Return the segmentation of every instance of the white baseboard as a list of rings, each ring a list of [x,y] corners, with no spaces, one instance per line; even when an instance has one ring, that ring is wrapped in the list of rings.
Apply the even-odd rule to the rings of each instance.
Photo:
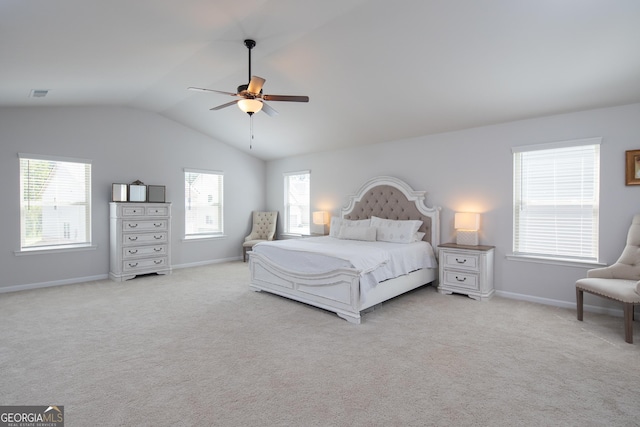
[[[108,279],[110,275],[106,274],[92,276],[82,277],[44,282],[11,286],[5,287],[0,287],[0,293],[6,293],[22,291],[43,288],[73,284]],[[172,266],[172,269],[177,269],[201,266],[241,260],[241,256],[229,258],[177,265]]]
[[[108,279],[108,274],[102,274],[104,275],[99,275],[75,278],[29,284],[18,285],[0,288],[0,293],[4,293],[21,291],[42,288],[66,285]]]
[[[203,261],[191,263],[181,264],[172,266],[172,269],[178,269],[194,267],[209,265],[222,263],[242,260],[242,255],[237,257],[233,257],[221,259]]]
[[[496,290],[495,295],[510,299],[526,301],[547,305],[576,310],[576,303],[532,296],[528,295]],[[583,306],[584,311],[610,315],[619,317],[623,316],[622,308],[618,309],[588,305]]]

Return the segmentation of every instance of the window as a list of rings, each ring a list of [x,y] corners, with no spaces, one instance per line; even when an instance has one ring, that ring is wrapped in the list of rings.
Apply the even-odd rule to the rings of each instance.
[[[284,232],[294,234],[310,234],[310,171],[303,171],[301,172],[289,173],[285,174],[284,179],[285,215],[284,224]]]
[[[514,148],[514,238],[513,245],[514,255],[548,258],[559,260],[572,260],[586,262],[596,262],[598,257],[599,189],[599,159],[600,137],[592,139]]]
[[[44,250],[86,246],[91,246],[91,162],[87,160],[60,158],[27,154],[19,154],[20,168],[21,250]]]
[[[209,237],[223,234],[223,174],[220,172],[213,172],[185,169],[185,237],[190,238]]]

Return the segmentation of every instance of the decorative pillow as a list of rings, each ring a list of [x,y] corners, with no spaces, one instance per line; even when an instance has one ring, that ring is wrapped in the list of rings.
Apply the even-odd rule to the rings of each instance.
[[[422,241],[426,233],[422,232],[416,232],[414,236],[414,240],[412,241],[417,242]]]
[[[341,225],[338,238],[341,239],[368,241],[376,241],[377,229],[376,227],[349,226]]]
[[[344,219],[336,217],[332,217],[330,225],[330,236],[338,238],[341,226],[352,227],[370,227],[370,219],[360,220],[352,220]]]
[[[417,231],[422,224],[422,220],[394,220],[384,219],[373,216],[371,219],[371,226],[377,227],[377,240],[382,241],[396,243],[410,243],[414,241],[414,237]]]

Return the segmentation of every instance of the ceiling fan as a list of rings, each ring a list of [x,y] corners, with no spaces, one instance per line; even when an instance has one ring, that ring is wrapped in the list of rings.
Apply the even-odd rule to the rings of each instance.
[[[219,110],[237,104],[240,109],[251,116],[262,109],[268,116],[276,116],[278,112],[263,101],[309,102],[309,96],[277,95],[268,95],[262,93],[262,88],[265,82],[265,79],[251,74],[251,50],[256,46],[256,42],[252,39],[248,39],[243,41],[249,52],[248,70],[249,79],[249,83],[238,86],[236,93],[222,91],[211,89],[192,87],[188,87],[189,90],[205,92],[212,92],[232,96],[239,99],[211,108],[210,110]]]

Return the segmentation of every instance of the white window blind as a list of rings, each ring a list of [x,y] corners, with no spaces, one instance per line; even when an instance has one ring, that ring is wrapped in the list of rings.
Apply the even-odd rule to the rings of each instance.
[[[300,171],[302,172],[286,173],[284,177],[285,207],[285,216],[284,223],[285,233],[298,234],[306,235],[310,234],[310,171]]]
[[[515,255],[534,256],[548,258],[585,261],[598,261],[599,187],[599,158],[600,138],[585,140],[514,148],[514,236],[513,249]]]
[[[86,160],[63,158],[25,154],[19,154],[20,168],[21,249],[56,249],[74,246],[87,246],[91,244],[91,162]]]
[[[189,169],[184,169],[185,179],[185,237],[203,237],[215,235],[219,235],[223,233],[223,174],[219,172],[204,171]]]

